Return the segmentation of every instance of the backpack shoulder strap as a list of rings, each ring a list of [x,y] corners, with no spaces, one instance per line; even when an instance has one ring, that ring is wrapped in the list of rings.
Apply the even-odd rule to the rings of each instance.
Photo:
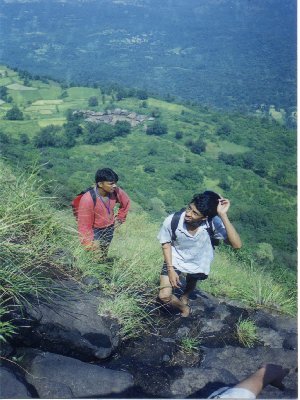
[[[88,189],[88,190],[92,198],[94,204],[94,208],[96,204],[96,199],[97,201],[96,196],[95,189],[93,188],[92,188]]]
[[[90,194],[92,198],[94,206],[94,209],[95,209],[97,199],[96,197],[96,193],[94,188],[92,187],[86,190],[90,193]],[[93,226],[94,228],[95,222],[95,211],[94,211],[94,215]]]
[[[207,229],[206,227],[206,229],[209,235],[212,247],[213,247],[214,250],[216,245],[217,247],[219,244],[219,240],[215,238],[214,239],[215,229],[213,223],[213,218],[211,217],[206,220]]]
[[[176,230],[178,226],[180,218],[182,214],[185,210],[185,208],[182,208],[182,209],[174,213],[171,222],[171,230],[172,234],[171,238],[173,243],[175,241],[177,237],[176,236]]]

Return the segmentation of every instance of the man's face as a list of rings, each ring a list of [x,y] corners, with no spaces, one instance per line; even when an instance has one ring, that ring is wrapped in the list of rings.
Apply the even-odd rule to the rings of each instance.
[[[114,181],[103,181],[98,183],[98,187],[104,191],[105,193],[110,194],[108,193],[113,193],[116,187],[116,182]]]
[[[185,218],[185,222],[189,224],[196,224],[207,219],[206,218],[195,206],[194,203],[191,203],[187,206],[186,211]]]

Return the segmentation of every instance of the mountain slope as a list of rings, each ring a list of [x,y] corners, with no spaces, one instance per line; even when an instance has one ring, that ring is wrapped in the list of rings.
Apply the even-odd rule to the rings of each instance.
[[[184,0],[163,1],[158,0],[128,1],[60,1],[56,0],[44,1],[29,0],[25,1],[2,1],[0,19],[0,37],[1,61],[34,74],[47,75],[79,84],[117,82],[124,86],[134,86],[147,89],[164,95],[168,93],[179,98],[195,100],[200,103],[219,107],[240,109],[252,107],[257,108],[264,104],[286,109],[290,113],[290,108],[296,106],[296,0],[263,0],[221,0],[189,1],[188,6]]]
[[[53,192],[53,184],[48,182],[55,180],[61,203],[68,204],[73,196],[92,183],[95,171],[102,166],[115,168],[120,176],[120,183],[133,199],[156,219],[161,219],[167,214],[180,208],[189,201],[194,193],[208,188],[221,193],[232,200],[230,215],[245,242],[245,253],[271,268],[274,261],[284,266],[294,267],[296,256],[296,157],[295,153],[296,141],[295,132],[286,128],[275,122],[266,114],[262,117],[247,116],[239,114],[221,114],[206,108],[190,107],[151,98],[140,100],[135,97],[126,97],[119,101],[115,100],[117,93],[104,94],[98,89],[82,87],[63,88],[54,82],[46,83],[30,80],[29,86],[21,85],[22,81],[14,72],[7,69],[3,80],[7,88],[11,103],[5,102],[0,106],[2,151],[11,163],[26,167],[35,162],[44,164],[41,174],[47,185],[49,192]],[[143,123],[131,128],[130,133],[123,131],[116,132],[112,126],[100,124],[96,133],[97,126],[75,118],[68,110],[88,109],[90,100],[95,96],[99,104],[93,111],[124,109],[144,115],[165,129],[149,135]],[[7,115],[15,104],[23,114],[22,120],[8,120]],[[149,126],[154,122],[149,120],[145,123]]]

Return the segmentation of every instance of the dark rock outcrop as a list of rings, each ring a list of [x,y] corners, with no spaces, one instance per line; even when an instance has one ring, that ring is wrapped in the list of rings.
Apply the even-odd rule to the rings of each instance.
[[[99,301],[98,297],[90,293],[84,292],[82,286],[75,282],[69,281],[57,282],[56,292],[60,293],[47,302],[31,298],[24,303],[22,319],[19,314],[13,318],[20,325],[19,329],[19,333],[14,339],[14,343],[20,346],[38,347],[48,351],[78,358],[84,360],[104,359],[110,356],[119,343],[118,333],[113,327],[112,321],[108,321],[99,316],[98,309],[99,305]]]
[[[281,391],[271,386],[266,387],[258,398],[275,399],[297,399],[297,319],[265,311],[248,308],[237,302],[222,300],[203,292],[195,291],[191,299],[192,313],[188,318],[182,318],[167,306],[156,307],[152,314],[156,322],[151,332],[138,338],[119,343],[115,322],[98,316],[98,304],[102,294],[95,290],[87,295],[77,283],[64,281],[60,296],[56,296],[51,303],[38,303],[34,300],[25,306],[24,318],[28,324],[29,328],[21,328],[20,333],[11,344],[25,347],[16,350],[17,359],[22,360],[23,377],[17,374],[16,379],[30,389],[27,396],[46,398],[102,397],[143,398],[206,398],[215,390],[222,386],[233,385],[255,371],[264,363],[275,363],[291,369],[284,381],[285,389]],[[246,348],[238,339],[236,324],[241,319],[250,319],[257,327],[257,338],[252,344],[253,348]],[[11,393],[10,398],[17,398],[18,394]],[[24,320],[19,316],[19,323],[24,325]],[[90,364],[81,361],[92,361],[98,364]],[[9,346],[6,350],[11,354],[12,350]],[[29,349],[30,345],[40,349]]]
[[[8,366],[0,366],[0,399],[29,398],[33,397],[29,391],[23,379],[19,377],[15,371]]]
[[[52,353],[44,352],[32,349],[20,349],[19,352],[23,355],[22,365],[26,370],[25,379],[34,386],[40,398],[71,398],[94,397],[103,397],[121,394],[133,387],[133,378],[128,372],[119,371],[103,368],[99,366],[83,362],[79,360]]]
[[[206,398],[214,391],[222,386],[233,385],[255,371],[264,363],[275,363],[291,369],[284,381],[286,388],[282,391],[271,386],[265,388],[259,398],[282,399],[297,399],[297,393],[297,353],[295,349],[297,341],[297,320],[293,318],[248,308],[237,302],[227,302],[203,292],[196,291],[191,302],[193,312],[189,318],[180,318],[170,307],[162,306],[156,319],[157,323],[155,333],[129,342],[121,348],[117,359],[109,360],[106,365],[116,368],[126,367],[134,376],[136,384],[140,386],[144,398],[154,397],[179,398],[193,398],[202,399]],[[252,344],[254,348],[247,348],[238,341],[236,326],[240,318],[249,319],[257,326],[257,340]],[[184,348],[184,338],[195,340],[192,349]]]

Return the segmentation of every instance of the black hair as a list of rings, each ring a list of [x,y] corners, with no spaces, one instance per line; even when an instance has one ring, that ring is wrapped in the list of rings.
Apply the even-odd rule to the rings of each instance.
[[[202,193],[194,195],[193,199],[190,202],[194,204],[198,211],[206,217],[213,217],[217,215],[217,207],[219,203],[218,199],[222,198],[216,193],[212,191],[206,191]]]
[[[113,182],[117,182],[119,178],[118,176],[112,169],[108,168],[98,169],[95,175],[95,180],[96,184],[100,182],[106,181]]]

